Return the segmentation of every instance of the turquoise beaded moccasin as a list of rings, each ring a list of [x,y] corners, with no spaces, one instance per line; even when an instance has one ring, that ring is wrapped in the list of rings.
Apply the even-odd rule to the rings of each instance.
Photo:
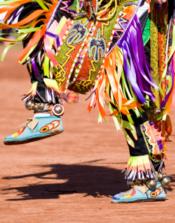
[[[155,190],[154,191],[149,189],[145,192],[141,192],[143,191],[139,190],[139,187],[134,187],[128,191],[117,194],[112,197],[112,202],[115,203],[128,203],[145,201],[162,201],[166,200],[166,194],[160,183],[158,182]]]
[[[21,128],[16,132],[4,138],[4,143],[7,144],[23,143],[35,140],[41,139],[45,137],[48,137],[53,135],[58,134],[64,131],[64,130],[61,118],[53,115],[51,115],[48,113],[39,114],[35,114],[33,118],[33,119],[28,120],[25,126]]]

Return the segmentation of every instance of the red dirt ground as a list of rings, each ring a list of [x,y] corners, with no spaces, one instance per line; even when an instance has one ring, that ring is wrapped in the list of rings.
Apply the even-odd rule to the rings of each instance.
[[[28,117],[31,117],[31,113],[25,110],[23,104],[20,99],[22,94],[28,90],[30,86],[26,70],[21,66],[16,64],[17,50],[10,53],[6,62],[0,64],[0,100],[1,104],[0,115],[0,210],[0,223],[111,223],[141,223],[153,223],[164,222],[175,223],[175,152],[174,145],[175,135],[171,136],[172,141],[168,143],[167,173],[173,177],[172,187],[172,191],[168,192],[168,200],[164,202],[121,204],[111,204],[111,195],[112,195],[127,188],[121,171],[125,166],[128,156],[127,147],[122,132],[116,132],[111,119],[106,123],[98,125],[96,112],[88,113],[86,107],[86,102],[82,96],[79,104],[69,104],[65,105],[66,113],[65,111],[64,122],[65,132],[59,135],[39,141],[26,144],[9,146],[3,145],[3,137],[17,129]],[[175,112],[171,116],[174,123]]]

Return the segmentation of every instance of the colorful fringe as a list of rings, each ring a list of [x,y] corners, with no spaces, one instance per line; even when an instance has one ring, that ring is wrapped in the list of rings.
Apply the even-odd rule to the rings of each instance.
[[[142,39],[141,27],[138,19],[136,15],[133,18],[124,34],[115,47],[110,51],[109,55],[105,58],[104,65],[104,69],[101,71],[100,76],[96,83],[95,88],[95,93],[92,98],[89,108],[90,110],[96,103],[100,112],[99,121],[101,121],[106,115],[106,103],[109,107],[110,113],[113,117],[117,128],[121,126],[125,129],[129,129],[133,134],[135,136],[134,124],[131,117],[131,110],[135,112],[138,117],[141,116],[143,111],[142,106],[147,103],[147,100],[151,100],[154,101],[154,96],[152,92],[152,88],[158,88],[153,82],[144,52],[144,47]],[[121,119],[121,114],[126,115],[129,121]],[[132,140],[127,136],[128,141],[131,146],[133,146]]]
[[[48,31],[52,24],[52,29],[55,28],[59,32],[58,24],[53,24],[53,19],[55,15],[55,11],[60,10],[64,10],[64,6],[67,10],[70,1],[58,1],[52,0],[48,1],[34,0],[14,0],[12,1],[6,1],[0,4],[1,8],[0,9],[0,13],[6,13],[3,24],[0,24],[0,29],[8,31],[4,34],[7,34],[9,29],[13,30],[9,33],[15,38],[5,38],[1,37],[0,40],[3,41],[7,41],[11,43],[11,44],[15,44],[16,42],[20,42],[28,37],[29,33],[33,35],[32,37],[23,50],[19,58],[19,63],[25,63],[29,59],[33,57],[32,53],[33,53],[35,49],[39,50],[42,48],[44,48],[47,56],[55,62],[53,55],[48,47],[49,43],[50,48],[53,44],[57,44],[59,40],[58,40],[53,35],[50,39],[51,43],[47,42],[50,35]],[[40,41],[45,38],[44,42],[44,46],[40,46]],[[68,24],[66,28],[69,28]],[[73,13],[69,15],[71,16]]]
[[[126,170],[125,171],[125,179],[127,179],[129,181],[134,181],[139,180],[143,181],[144,180],[153,179],[155,178],[155,174],[154,169],[150,160],[149,156],[148,155],[144,155],[142,156],[131,156],[129,159]]]
[[[159,73],[154,74],[154,69],[148,65],[145,54],[141,27],[137,12],[139,5],[132,4],[124,7],[125,3],[130,3],[130,0],[121,0],[119,4],[117,0],[103,1],[93,0],[91,5],[88,1],[56,0],[8,0],[0,3],[0,14],[6,13],[3,21],[0,25],[2,31],[2,35],[6,35],[10,32],[10,37],[0,36],[0,41],[6,41],[11,46],[18,42],[24,41],[24,48],[19,58],[19,62],[23,64],[27,63],[29,67],[29,71],[33,70],[35,74],[35,79],[32,89],[26,96],[32,96],[36,93],[37,81],[42,80],[48,88],[59,94],[69,89],[83,93],[87,92],[94,87],[91,101],[89,105],[89,111],[97,104],[99,111],[99,122],[107,115],[112,116],[118,129],[120,125],[125,129],[129,129],[135,138],[136,136],[133,121],[131,117],[131,110],[138,117],[143,114],[143,107],[149,108],[155,103],[160,110],[170,111],[174,85],[175,62],[174,55],[175,41],[174,24],[172,19],[169,26],[169,33],[167,41],[167,51],[163,58],[167,57],[166,63],[161,66],[161,74],[158,78]],[[165,49],[165,38],[159,35],[159,40],[163,40]],[[129,144],[133,146],[132,140],[127,136]],[[150,34],[151,42],[157,39],[157,34],[155,39]],[[82,27],[82,33],[75,30]],[[127,117],[127,121],[122,119],[123,115]],[[146,36],[145,43],[148,43],[148,36]],[[152,30],[153,22],[151,21],[150,29]],[[160,60],[157,55],[156,49],[156,59]],[[166,24],[162,24],[164,29]],[[153,10],[152,5],[149,9]],[[100,48],[97,47],[100,42]],[[155,28],[155,33],[157,33],[156,27]]]
[[[150,37],[151,43],[153,42],[160,45],[160,41],[164,42],[163,47],[164,45],[163,54],[163,58],[159,56],[161,49],[158,47],[156,52],[155,43],[152,47],[157,54],[157,56],[152,53],[151,61],[159,63],[159,65],[151,64],[152,68],[147,64],[147,60],[144,53],[144,46],[142,38],[141,28],[136,14],[131,20],[123,36],[109,53],[104,62],[104,69],[100,74],[100,76],[95,85],[95,93],[92,98],[89,108],[90,110],[93,106],[97,105],[100,112],[99,117],[100,122],[108,113],[106,111],[106,106],[108,106],[110,111],[110,115],[112,115],[117,129],[121,126],[130,130],[134,134],[135,132],[133,122],[130,115],[131,110],[134,111],[137,116],[141,116],[143,107],[154,119],[159,118],[161,112],[161,119],[169,112],[172,102],[172,98],[174,90],[174,83],[175,65],[174,61],[175,43],[175,32],[174,34],[175,26],[172,18],[169,25],[169,32],[166,50],[165,47],[165,41],[159,32],[156,40],[153,34],[149,35],[152,29],[153,23],[156,30],[157,28],[151,20],[151,26],[148,18],[145,29],[149,33],[143,33],[144,37],[144,43],[146,44]],[[131,146],[134,146],[132,141],[128,135],[127,140]],[[126,116],[128,120],[123,120],[121,116],[122,114]],[[165,34],[165,25],[163,22],[162,28]],[[154,104],[155,110],[151,109]],[[156,67],[160,67],[159,71]],[[158,109],[159,113],[156,113]]]
[[[119,14],[123,8],[123,4],[129,2],[129,0],[122,0],[119,5],[116,0],[110,0],[110,2],[93,0],[90,6],[88,1],[64,0],[44,0],[16,0],[12,1],[8,0],[1,3],[0,13],[6,13],[3,24],[0,24],[0,28],[3,30],[3,34],[8,34],[9,30],[11,38],[0,37],[0,41],[5,41],[12,45],[18,42],[25,41],[25,46],[19,58],[19,62],[23,64],[28,62],[29,72],[33,69],[37,80],[42,79],[48,88],[50,88],[59,94],[59,93],[67,90],[67,88],[82,93],[89,91],[93,86],[99,70],[103,62],[103,59],[113,40],[113,35],[118,38],[122,35],[124,28],[119,26],[119,35],[117,32],[116,24]],[[127,6],[127,10],[124,15],[128,20],[135,11],[136,6]],[[95,17],[96,22],[92,19],[93,13],[95,13]],[[91,49],[88,48],[91,41]],[[81,33],[78,28],[82,29]],[[101,44],[99,48],[98,43]],[[87,69],[84,70],[85,65]]]

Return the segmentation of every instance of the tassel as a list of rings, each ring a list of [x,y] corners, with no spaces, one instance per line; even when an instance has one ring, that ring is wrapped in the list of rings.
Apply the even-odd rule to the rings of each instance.
[[[148,155],[145,155],[141,156],[132,156],[129,158],[127,166],[124,172],[125,172],[125,178],[129,181],[141,180],[154,179],[155,177],[155,173],[152,165]]]

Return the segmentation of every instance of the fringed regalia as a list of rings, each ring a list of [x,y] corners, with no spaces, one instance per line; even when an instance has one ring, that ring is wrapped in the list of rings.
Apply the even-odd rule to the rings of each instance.
[[[19,42],[23,42],[23,49],[18,58],[19,63],[27,65],[33,87],[25,96],[25,101],[31,101],[49,103],[56,103],[62,93],[71,90],[83,94],[90,92],[91,98],[88,108],[99,107],[99,121],[108,115],[113,117],[116,127],[123,127],[131,155],[126,170],[126,178],[131,181],[151,179],[155,178],[155,170],[159,172],[163,166],[164,148],[160,132],[156,127],[156,123],[164,118],[171,106],[172,96],[174,88],[175,56],[175,31],[173,13],[168,8],[168,2],[161,7],[153,1],[109,0],[94,0],[90,1],[74,0],[8,0],[0,3],[0,13],[4,15],[3,21],[0,25],[1,34],[0,40],[6,42],[7,48],[12,46]]]

